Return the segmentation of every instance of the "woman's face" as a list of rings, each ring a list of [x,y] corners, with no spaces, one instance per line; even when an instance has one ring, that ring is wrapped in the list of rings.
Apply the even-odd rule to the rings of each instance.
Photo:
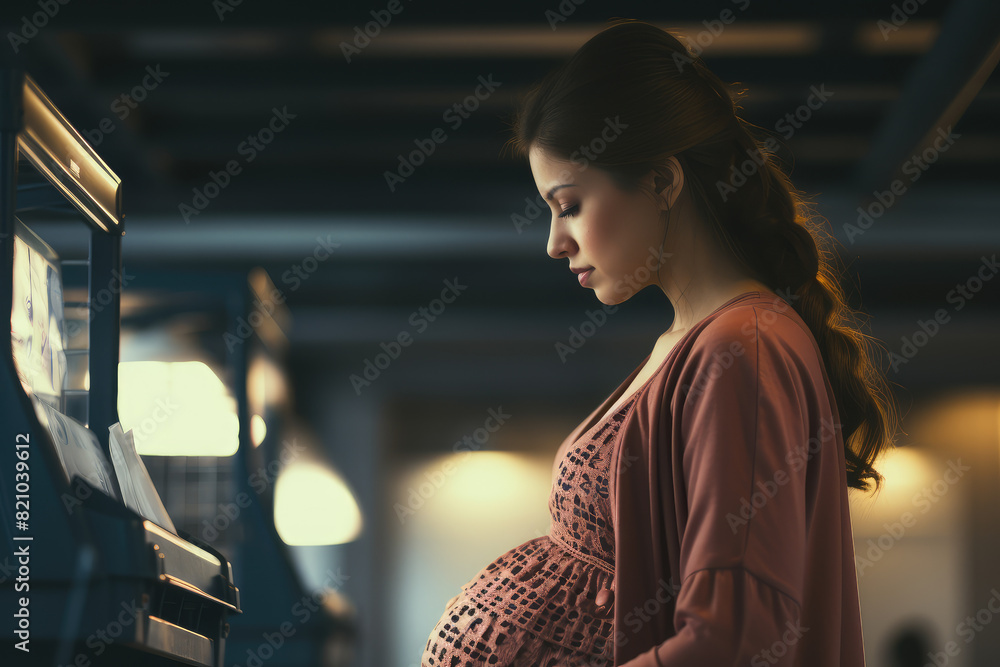
[[[661,208],[642,192],[628,193],[620,189],[607,172],[597,167],[555,158],[535,146],[529,152],[529,161],[537,189],[553,211],[547,247],[548,254],[555,259],[568,259],[568,269],[592,269],[585,277],[583,286],[593,289],[600,302],[611,305],[623,302],[648,285],[656,285],[658,263],[665,263],[669,253],[659,251],[664,240],[665,218],[661,217]],[[665,281],[667,270],[664,266],[659,276]]]

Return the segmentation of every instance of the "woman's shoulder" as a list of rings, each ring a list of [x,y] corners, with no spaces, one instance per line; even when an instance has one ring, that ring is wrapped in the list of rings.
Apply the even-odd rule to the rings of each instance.
[[[761,386],[761,374],[771,378],[768,387],[797,392],[817,383],[825,374],[821,352],[810,330],[794,309],[762,299],[737,304],[706,319],[688,342],[656,393],[661,405],[670,404],[672,413],[685,403],[711,395],[713,401],[727,401],[735,410],[741,400],[743,387]]]
[[[689,342],[688,359],[695,361],[707,354],[709,356],[727,351],[733,354],[741,354],[747,350],[763,348],[792,355],[797,354],[811,355],[819,350],[813,334],[794,308],[785,299],[767,294],[762,294],[757,298],[738,303],[714,314],[702,323],[698,332]]]
[[[764,367],[782,367],[799,375],[811,377],[822,373],[822,356],[811,331],[795,310],[784,299],[776,299],[773,295],[761,293],[754,298],[741,301],[713,314],[698,324],[669,352],[669,363],[663,363],[650,381],[650,400],[659,402],[677,399],[678,390],[711,380],[725,372],[731,379],[738,376],[749,382]]]
[[[709,342],[716,339],[732,339],[737,337],[770,338],[797,336],[804,334],[811,334],[808,327],[794,308],[787,300],[775,295],[761,293],[758,297],[737,303],[712,315],[703,322],[703,328],[697,339],[702,342]]]

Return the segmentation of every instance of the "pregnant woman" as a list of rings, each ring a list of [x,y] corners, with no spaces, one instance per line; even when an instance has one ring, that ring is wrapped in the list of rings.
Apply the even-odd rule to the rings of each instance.
[[[672,34],[642,21],[615,20],[527,93],[516,116],[514,146],[530,165],[538,191],[552,209],[547,253],[567,266],[603,304],[619,304],[651,285],[671,302],[674,320],[639,366],[564,440],[553,462],[550,533],[507,551],[475,575],[449,603],[426,643],[421,667],[603,665],[651,667],[802,665],[819,667],[864,666],[860,610],[847,489],[869,490],[882,482],[873,464],[896,436],[896,408],[840,286],[821,223],[775,161],[773,139],[760,140],[737,114],[736,95]]]

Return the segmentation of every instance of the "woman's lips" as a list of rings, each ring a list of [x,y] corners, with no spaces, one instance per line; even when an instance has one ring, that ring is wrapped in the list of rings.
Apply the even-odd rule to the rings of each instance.
[[[578,274],[578,279],[581,285],[582,286],[587,287],[587,280],[591,273],[592,273],[593,269],[589,269],[586,271]]]

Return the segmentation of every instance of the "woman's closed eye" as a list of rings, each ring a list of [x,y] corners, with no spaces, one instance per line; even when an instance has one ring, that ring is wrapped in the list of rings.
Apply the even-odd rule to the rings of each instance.
[[[560,218],[569,217],[573,217],[577,214],[578,206],[573,206],[563,211],[559,216]]]

